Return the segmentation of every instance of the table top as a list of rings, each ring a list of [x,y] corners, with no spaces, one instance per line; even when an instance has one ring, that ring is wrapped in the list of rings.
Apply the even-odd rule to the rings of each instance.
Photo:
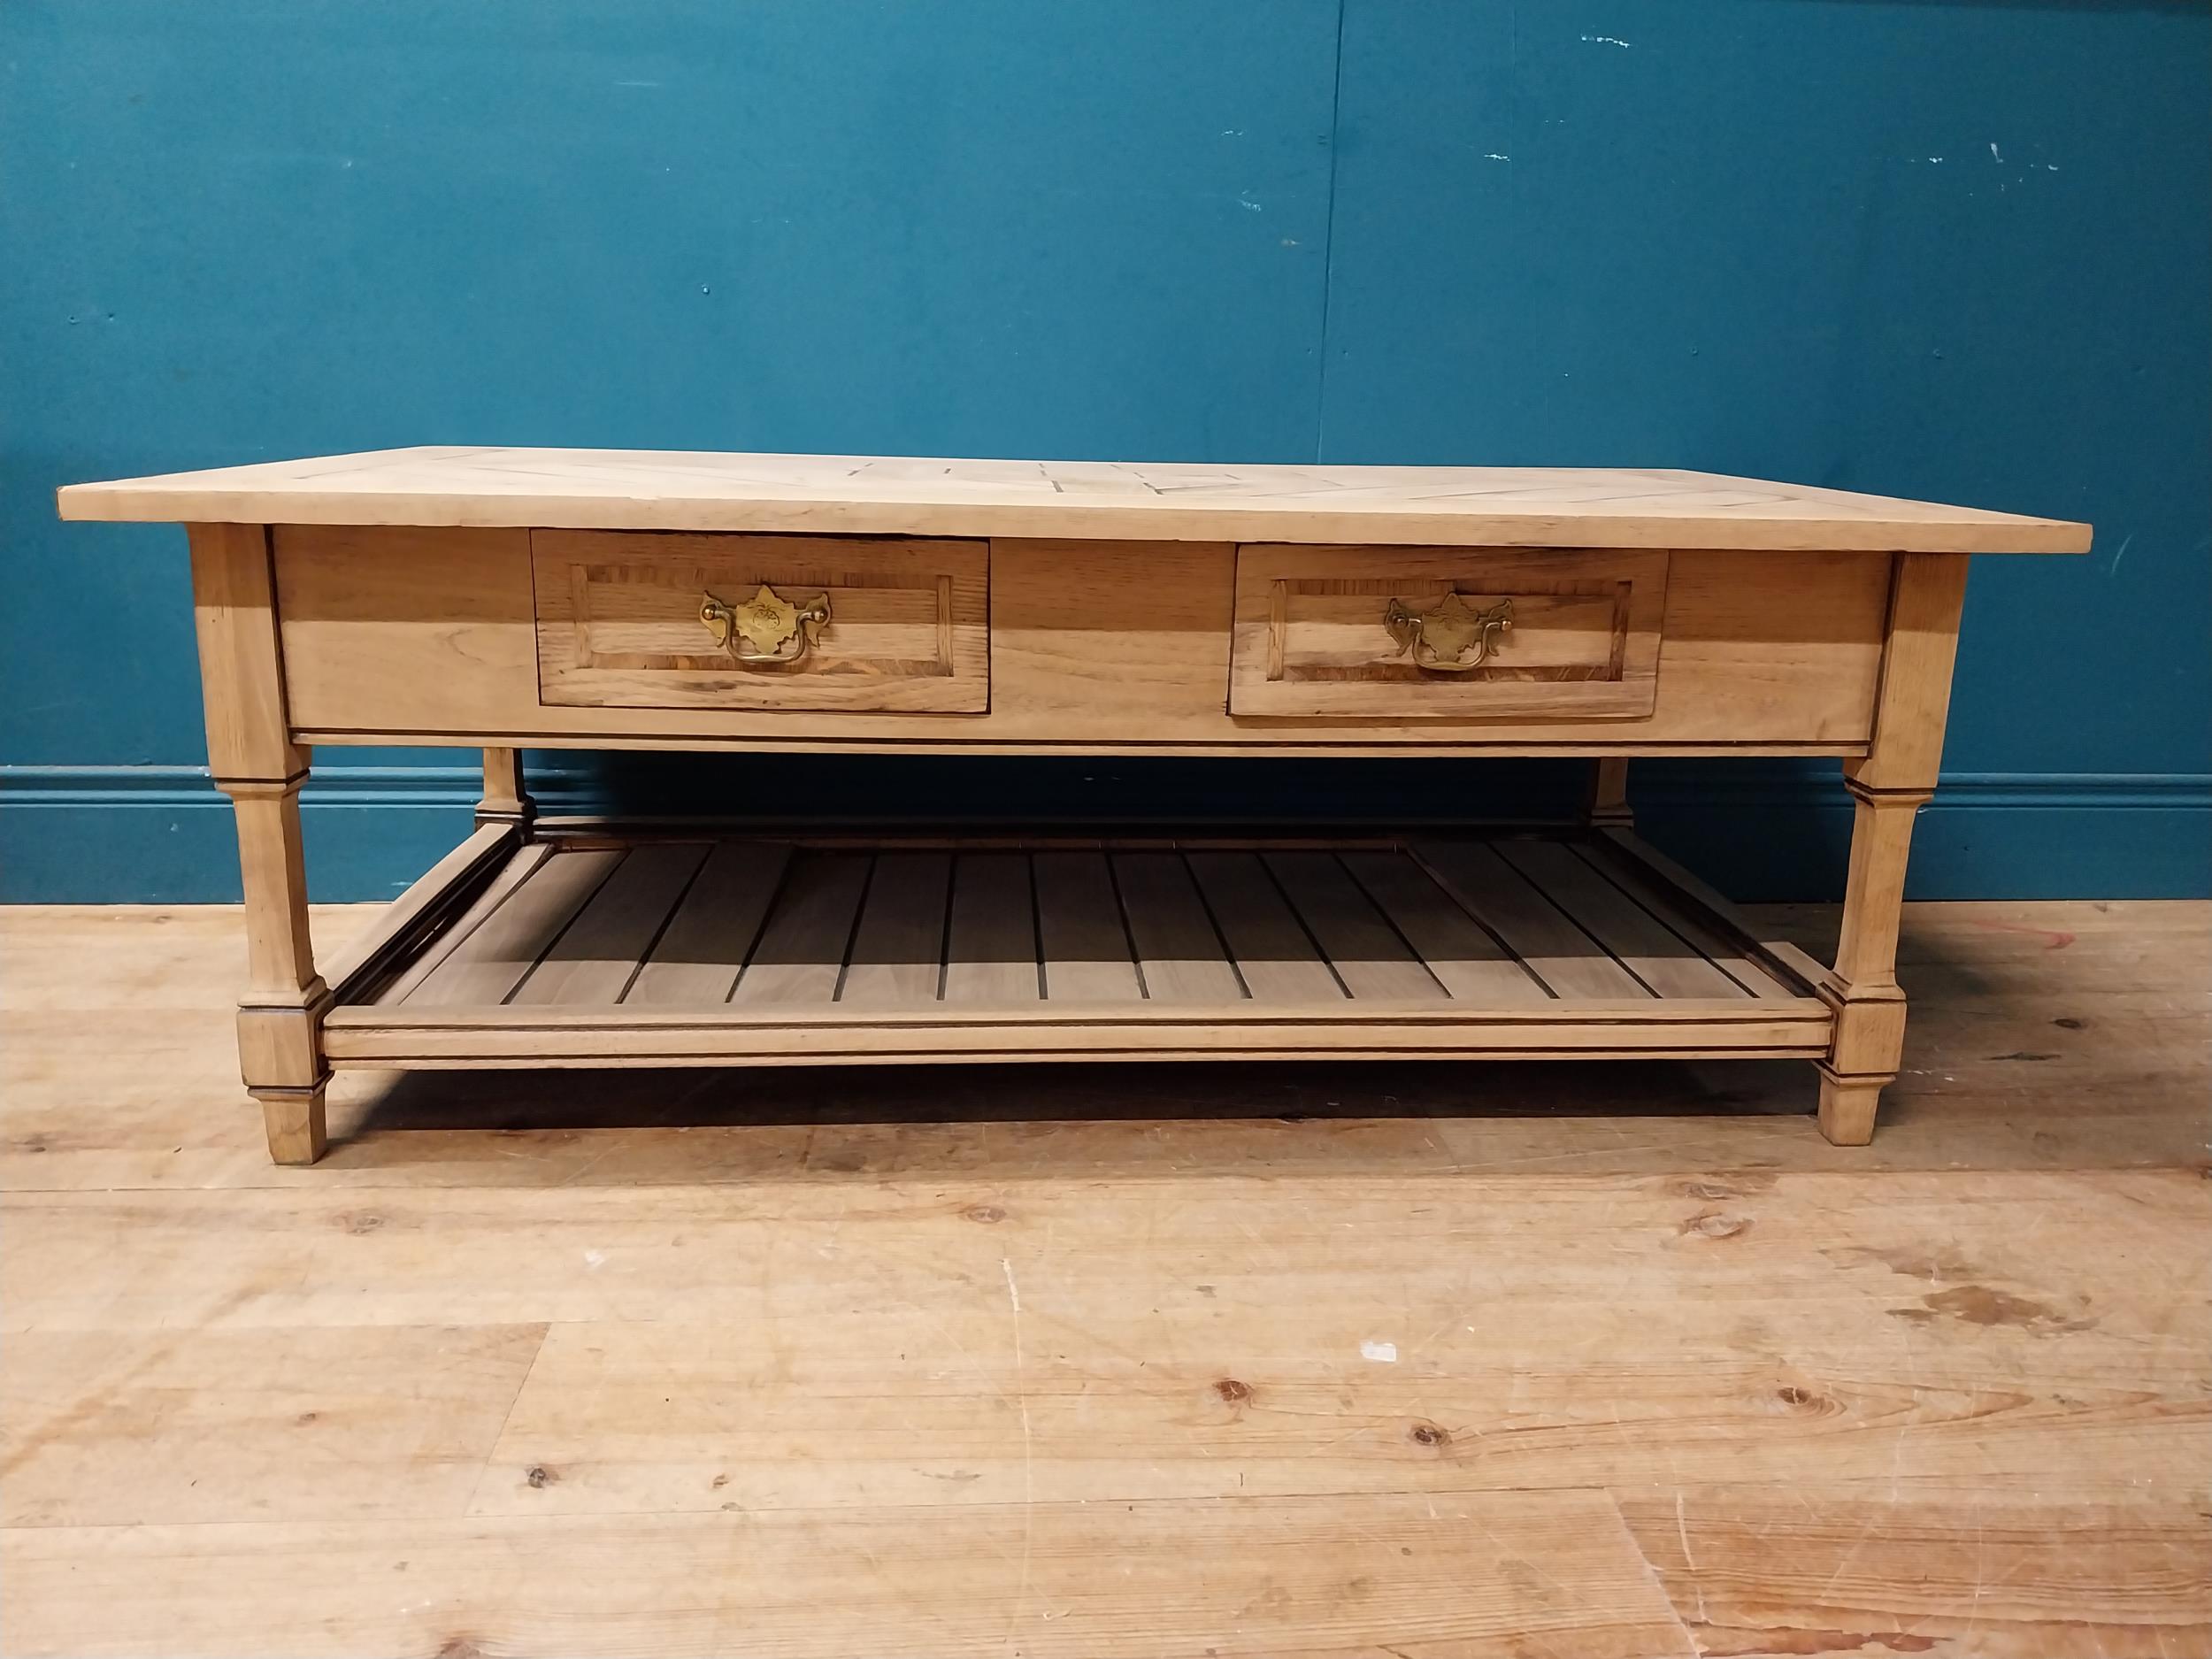
[[[1783,483],[1660,469],[1313,465],[893,457],[471,447],[418,447],[69,486],[58,493],[62,518],[89,520],[718,531],[1225,541],[1360,542],[1471,546],[1676,548],[1786,551],[2085,552],[2091,541],[2087,525]]]

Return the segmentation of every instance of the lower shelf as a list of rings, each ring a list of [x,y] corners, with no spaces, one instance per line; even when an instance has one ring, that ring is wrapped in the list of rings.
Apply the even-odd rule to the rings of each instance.
[[[1805,958],[1759,939],[1740,916],[1625,837],[1585,832],[1325,838],[762,837],[596,826],[482,831],[402,898],[344,973],[323,1035],[333,1064],[412,1067],[1172,1058],[1825,1055],[1833,1019]]]

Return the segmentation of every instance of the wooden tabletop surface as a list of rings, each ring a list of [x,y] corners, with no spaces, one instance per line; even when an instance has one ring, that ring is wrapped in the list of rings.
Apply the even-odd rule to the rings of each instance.
[[[64,518],[99,520],[603,528],[1202,541],[1382,541],[1405,544],[1952,552],[2083,553],[2091,541],[2087,525],[1802,486],[1665,469],[1280,465],[895,457],[465,447],[419,447],[71,486],[58,492]]]

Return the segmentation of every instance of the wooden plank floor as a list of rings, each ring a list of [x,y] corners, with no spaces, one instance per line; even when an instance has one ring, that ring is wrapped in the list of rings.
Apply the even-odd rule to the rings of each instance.
[[[1810,995],[1735,951],[1616,849],[1595,838],[1525,835],[1495,840],[1317,843],[1044,842],[1033,847],[787,846],[767,841],[573,837],[526,846],[460,919],[366,1000],[386,1006],[669,1007],[850,1004],[881,1009],[1105,1003],[1329,1005],[1351,1000],[1510,1008],[1578,1000],[1776,1000]]]
[[[1803,1064],[1087,1067],[611,1074],[347,1074],[333,1089],[333,1151],[313,1170],[273,1167],[236,1085],[227,997],[243,973],[235,910],[1,910],[0,1652],[36,1655],[2200,1655],[2212,1651],[2212,1185],[2204,1177],[2212,907],[2112,903],[1913,907],[1901,973],[1916,1000],[1906,1067],[1870,1148],[1822,1143]],[[1096,871],[1038,863],[1039,940],[1124,983],[1087,945],[1103,926]],[[628,879],[710,898],[707,936],[762,927],[754,876],[705,856]],[[934,898],[888,910],[852,959],[893,996]],[[828,873],[808,880],[808,919],[862,902]],[[785,951],[769,995],[817,990],[804,952]],[[933,895],[949,877],[924,863],[870,890]],[[1822,951],[1832,917],[1780,912],[1784,931]],[[1335,906],[1327,870],[1286,879],[1313,909]],[[1422,941],[1479,979],[1498,958]],[[598,972],[580,950],[561,967],[564,995]],[[368,912],[318,910],[334,941]],[[1237,926],[1281,935],[1260,902]],[[626,949],[617,906],[598,937]]]

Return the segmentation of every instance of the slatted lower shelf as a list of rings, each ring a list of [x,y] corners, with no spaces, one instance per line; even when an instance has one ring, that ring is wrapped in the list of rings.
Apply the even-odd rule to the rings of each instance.
[[[396,907],[387,939],[344,982],[324,1034],[334,1064],[415,1066],[1271,1056],[1824,1055],[1832,1018],[1804,972],[1732,913],[1602,835],[1577,833],[1321,840],[796,840],[595,828],[465,847]]]

